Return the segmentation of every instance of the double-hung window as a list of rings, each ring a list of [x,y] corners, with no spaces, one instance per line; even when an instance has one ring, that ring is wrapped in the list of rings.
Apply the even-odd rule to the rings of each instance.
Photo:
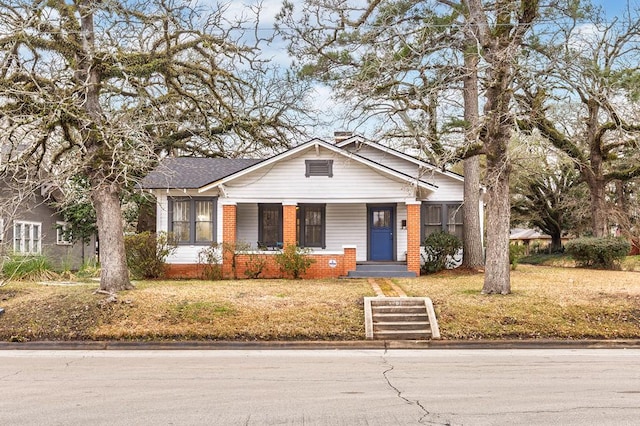
[[[300,204],[297,210],[297,239],[300,247],[313,247],[326,248],[325,235],[326,224],[325,215],[325,204]]]
[[[14,252],[21,254],[41,254],[41,238],[42,224],[38,222],[16,221],[15,220],[13,233],[14,241]]]
[[[215,241],[216,198],[204,197],[173,197],[169,199],[169,230],[174,236],[179,244],[206,245]]]
[[[281,204],[259,204],[258,215],[258,244],[260,248],[277,248],[282,246],[283,242],[283,212]]]
[[[437,231],[444,231],[456,236],[461,239],[463,238],[463,224],[462,205],[459,203],[442,203],[424,202],[422,205],[421,219],[422,223],[422,230],[421,237],[422,241],[431,234]]]
[[[72,236],[68,222],[62,222],[58,221],[56,224],[56,245],[71,245],[73,240],[72,241]]]

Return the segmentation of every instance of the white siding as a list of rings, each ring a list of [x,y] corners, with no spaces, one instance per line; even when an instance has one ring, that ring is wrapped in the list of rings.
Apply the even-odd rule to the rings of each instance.
[[[237,229],[237,241],[250,244],[252,248],[257,248],[258,234],[258,204],[247,204],[241,203],[237,205],[236,225]]]
[[[396,211],[396,229],[395,233],[396,239],[396,261],[406,261],[407,237],[407,232],[406,228],[402,230],[402,220],[407,220],[407,209],[405,204],[398,204]]]
[[[428,201],[461,201],[463,198],[463,182],[459,180],[442,173],[436,169],[422,171],[421,180],[428,182],[437,186],[439,188],[434,192],[428,194]],[[419,173],[419,169],[418,165],[395,155],[367,145],[364,145],[354,152],[371,160],[409,175],[413,177],[417,177]]]
[[[306,151],[299,156],[281,161],[229,182],[225,186],[225,192],[229,198],[238,202],[246,201],[279,202],[285,201],[304,202],[350,202],[355,201],[378,202],[403,201],[407,198],[415,197],[415,188],[409,183],[386,175],[354,160],[321,148],[318,155],[313,149]],[[333,177],[317,176],[305,177],[305,159],[333,159]]]
[[[367,208],[365,204],[328,204],[326,207],[326,249],[332,251],[342,251],[342,245],[356,245],[356,261],[365,261],[367,258]]]

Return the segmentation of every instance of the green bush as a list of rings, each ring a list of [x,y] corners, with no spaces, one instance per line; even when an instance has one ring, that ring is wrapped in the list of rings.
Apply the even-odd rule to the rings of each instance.
[[[316,260],[308,256],[310,249],[302,248],[292,244],[287,246],[277,254],[275,256],[275,262],[279,265],[281,272],[290,276],[295,279],[299,279],[314,262]]]
[[[14,280],[31,281],[35,281],[55,279],[57,275],[52,269],[51,262],[45,256],[39,255],[21,255],[15,254],[5,259],[2,265],[2,273],[4,278],[8,281]]]
[[[629,253],[631,246],[627,240],[620,238],[602,238],[586,237],[572,240],[566,243],[565,248],[566,253],[572,256],[579,267],[606,269],[618,269],[620,263]]]
[[[177,245],[171,235],[163,232],[156,234],[150,232],[149,231],[125,237],[125,248],[128,268],[134,277],[148,279],[164,277],[165,271],[165,262],[167,257],[175,251]]]
[[[512,270],[515,270],[520,260],[524,256],[526,249],[525,245],[513,244],[509,244],[509,260]]]
[[[462,247],[462,241],[456,236],[442,231],[431,233],[425,240],[423,250],[421,256],[423,261],[421,268],[423,273],[433,273],[438,272],[446,268],[452,268],[460,259],[456,257]]]

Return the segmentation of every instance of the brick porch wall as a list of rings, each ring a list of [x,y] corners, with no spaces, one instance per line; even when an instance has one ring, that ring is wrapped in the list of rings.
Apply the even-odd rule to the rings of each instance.
[[[356,248],[348,246],[344,248],[344,254],[311,254],[310,257],[316,260],[301,278],[308,279],[337,278],[342,276],[346,276],[348,272],[356,269]],[[256,257],[262,258],[266,260],[266,264],[259,278],[283,278],[283,274],[275,261],[274,253],[250,255],[244,254],[236,256],[236,261],[237,267],[236,274],[239,279],[244,279],[246,276],[247,263]],[[202,279],[203,265],[195,264],[169,264],[167,267],[166,277],[172,279]],[[233,278],[233,273],[231,266],[231,260],[223,268],[225,278]],[[335,268],[330,265],[331,259],[336,261]]]
[[[407,204],[407,270],[415,272],[419,277],[420,273],[421,258],[420,257],[420,209],[421,205],[417,203],[418,204]]]

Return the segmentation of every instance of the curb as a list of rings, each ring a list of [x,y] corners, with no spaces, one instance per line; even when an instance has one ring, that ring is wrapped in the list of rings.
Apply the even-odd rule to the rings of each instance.
[[[227,341],[103,341],[45,341],[23,342],[0,342],[0,350],[377,350],[400,349],[446,349],[450,350],[479,349],[640,349],[640,339],[630,339],[628,340],[487,340],[467,341],[445,340],[393,340],[329,341],[253,341],[249,342]]]

